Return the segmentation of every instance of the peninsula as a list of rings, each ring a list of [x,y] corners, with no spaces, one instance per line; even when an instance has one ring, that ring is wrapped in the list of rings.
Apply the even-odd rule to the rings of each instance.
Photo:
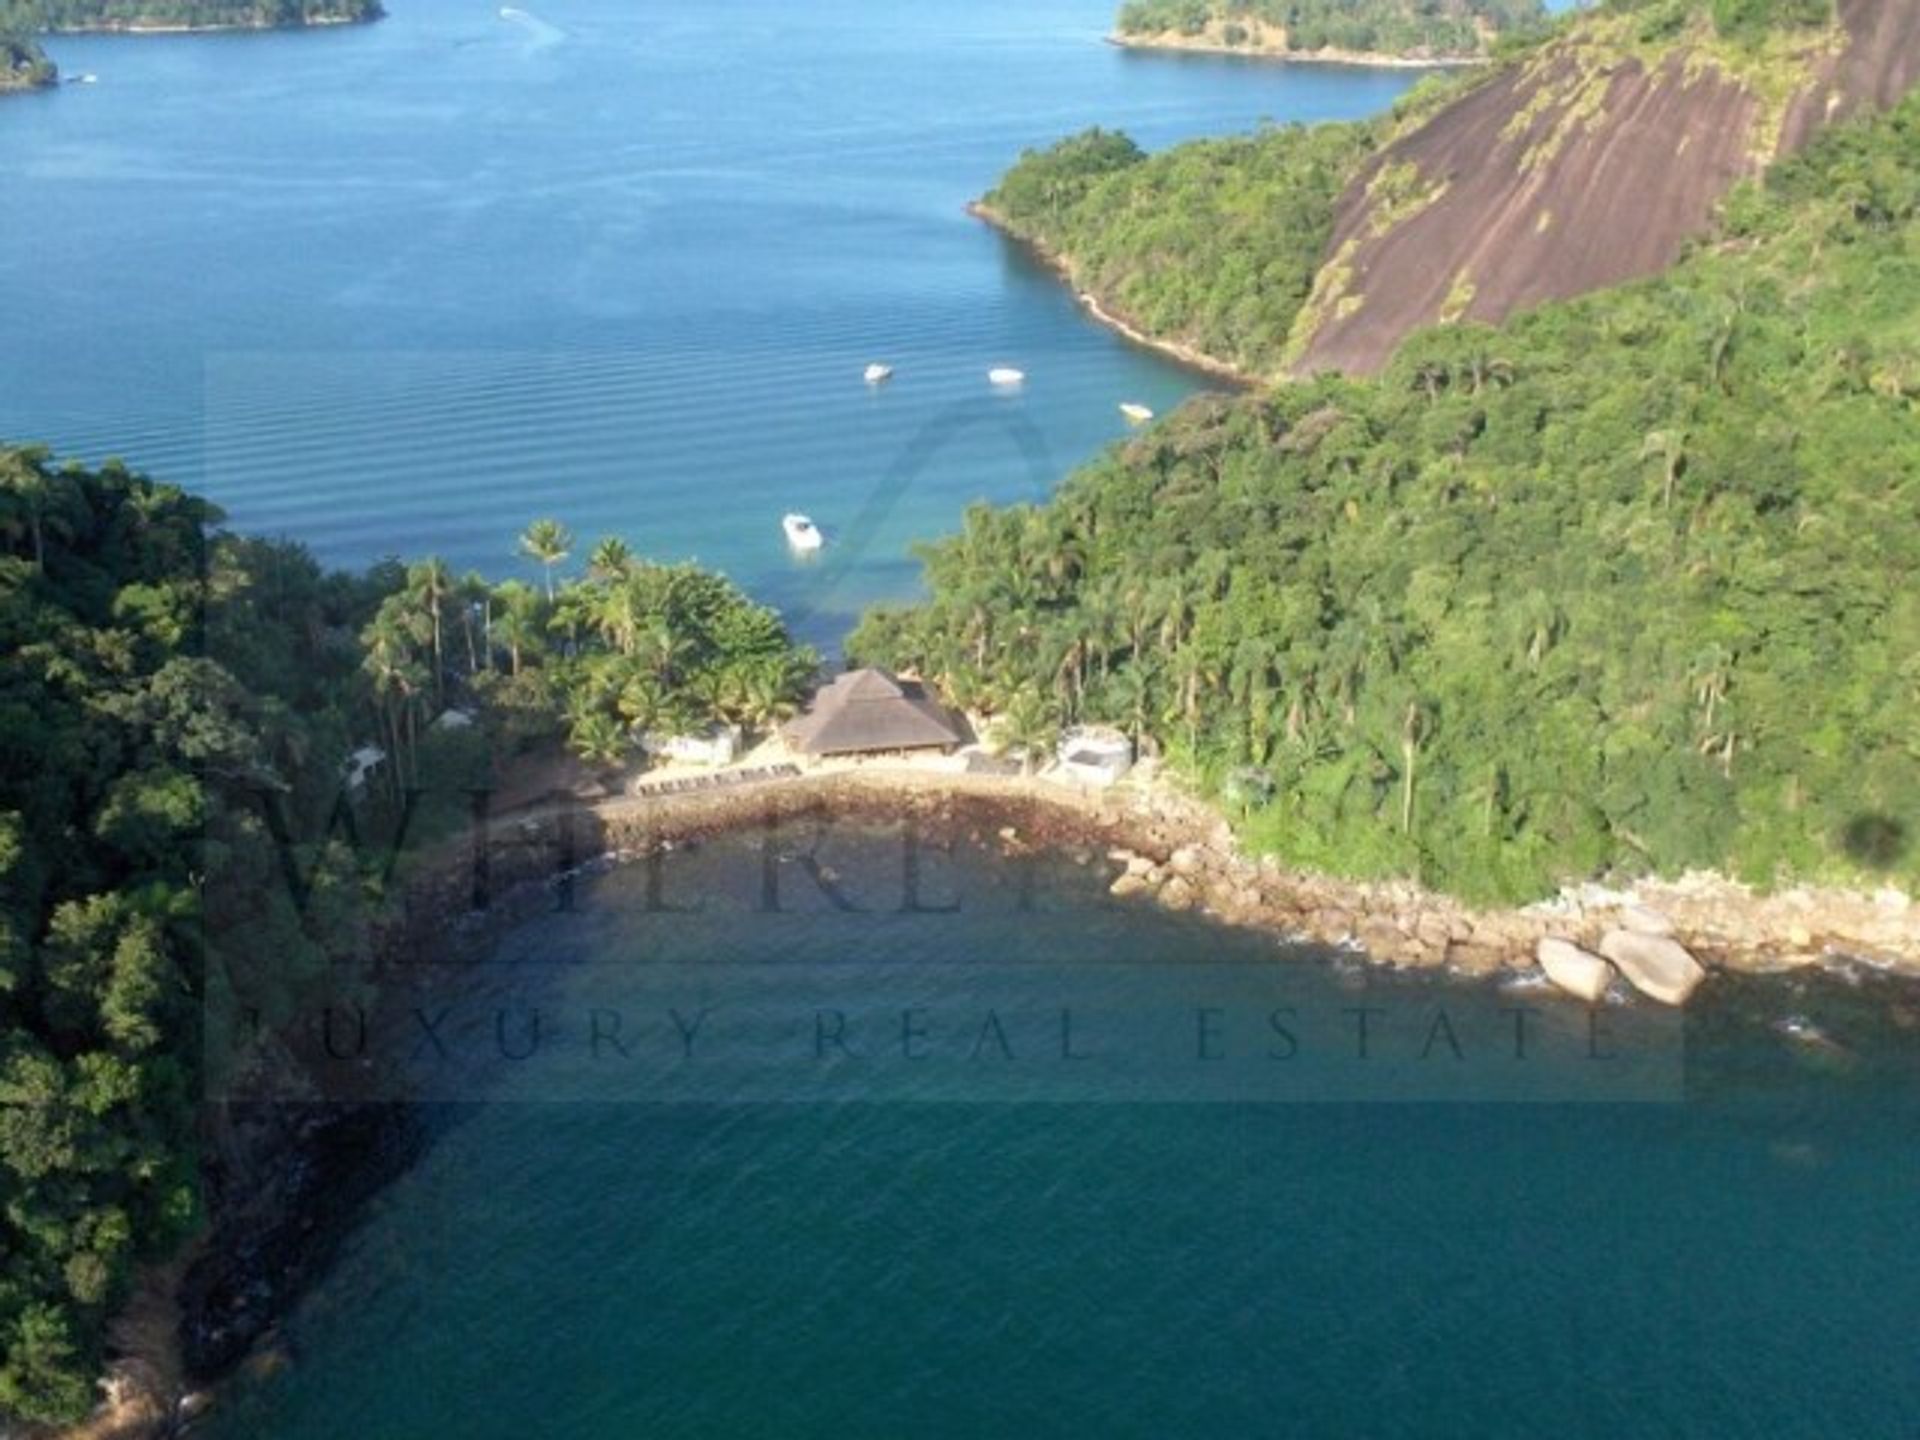
[[[1403,0],[1292,0],[1132,0],[1120,10],[1110,42],[1127,48],[1226,54],[1292,61],[1380,66],[1439,67],[1485,61],[1498,39],[1540,24],[1546,14],[1538,0],[1452,0],[1440,6],[1419,6]]]
[[[296,28],[366,22],[381,18],[384,12],[379,0],[0,0],[0,33],[43,34],[94,33],[159,33]]]
[[[58,70],[32,40],[0,34],[0,94],[21,92],[55,85],[58,80]]]

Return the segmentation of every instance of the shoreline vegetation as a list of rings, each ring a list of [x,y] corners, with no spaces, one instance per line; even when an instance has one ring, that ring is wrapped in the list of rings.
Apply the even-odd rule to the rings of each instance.
[[[1104,37],[1106,44],[1131,51],[1231,57],[1291,64],[1332,65],[1362,68],[1433,70],[1469,68],[1488,64],[1490,55],[1424,56],[1383,52],[1346,50],[1331,46],[1309,51],[1289,47],[1283,34],[1277,39],[1267,36],[1238,44],[1212,34],[1190,36],[1172,32],[1134,34],[1115,30]]]
[[[26,93],[59,84],[59,74],[56,66],[33,41],[0,33],[0,94]]]
[[[1497,43],[1542,27],[1547,13],[1538,0],[1446,0],[1433,4],[1416,4],[1409,0],[1152,0],[1131,0],[1120,9],[1109,42],[1129,48],[1227,54],[1256,58],[1317,63],[1422,68],[1476,63],[1488,59]]]
[[[380,0],[0,0],[0,34],[11,33],[68,36],[93,34],[172,35],[262,31],[281,29],[313,29],[372,22],[385,16]]]
[[[1040,265],[1055,272],[1074,292],[1077,300],[1094,320],[1140,347],[1165,356],[1201,373],[1240,387],[1255,388],[1268,383],[1271,377],[1260,375],[1176,339],[1155,335],[1119,313],[1114,306],[1081,283],[1072,260],[1048,247],[1043,241],[1024,233],[1008,218],[983,199],[969,202],[965,211],[1025,250]]]

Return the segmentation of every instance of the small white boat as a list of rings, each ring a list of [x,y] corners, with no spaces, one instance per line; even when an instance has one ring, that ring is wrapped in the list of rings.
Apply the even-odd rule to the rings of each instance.
[[[824,537],[809,516],[797,513],[787,513],[781,521],[789,545],[796,551],[805,552],[817,551],[823,547]]]
[[[989,382],[997,386],[1017,386],[1023,383],[1026,377],[1022,370],[1011,367],[993,367],[987,373]]]
[[[86,85],[91,85],[97,83],[97,76],[90,72],[79,74],[73,77],[71,83]]]
[[[1118,407],[1121,413],[1131,424],[1144,424],[1154,418],[1154,412],[1147,406],[1133,402],[1123,402]]]
[[[879,363],[873,363],[866,366],[864,373],[864,378],[867,383],[873,384],[883,383],[893,375],[893,367]]]

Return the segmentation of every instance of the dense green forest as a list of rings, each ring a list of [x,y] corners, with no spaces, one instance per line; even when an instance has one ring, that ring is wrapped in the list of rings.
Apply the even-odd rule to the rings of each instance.
[[[34,42],[0,33],[0,92],[29,89],[52,84],[57,80],[57,69]]]
[[[1119,12],[1116,27],[1121,35],[1131,37],[1176,36],[1190,39],[1207,38],[1229,47],[1260,45],[1274,30],[1283,32],[1286,51],[1308,53],[1325,49],[1377,55],[1471,57],[1487,54],[1494,35],[1515,33],[1538,23],[1545,12],[1538,0],[1130,0]]]
[[[981,210],[1017,237],[1032,242],[1066,266],[1076,287],[1097,295],[1106,308],[1158,338],[1177,341],[1254,373],[1270,373],[1280,365],[1294,317],[1305,304],[1332,231],[1335,203],[1364,159],[1373,153],[1391,121],[1265,128],[1253,136],[1198,141],[1149,157],[1122,133],[1095,129],[1025,155],[982,201]]]
[[[1416,335],[1377,381],[1321,379],[1250,398],[1201,400],[1071,479],[1049,505],[970,512],[961,534],[925,550],[930,603],[872,612],[849,642],[861,659],[920,667],[958,700],[1013,713],[1028,732],[1096,716],[1154,741],[1240,812],[1250,843],[1298,863],[1355,876],[1408,875],[1479,898],[1532,898],[1566,879],[1714,866],[1763,884],[1788,876],[1920,881],[1910,829],[1920,804],[1920,524],[1920,96],[1885,117],[1837,129],[1727,202],[1722,229],[1666,277],[1535,311],[1498,330],[1462,324]]]
[[[1120,132],[1093,130],[1024,154],[982,201],[983,213],[1057,260],[1102,306],[1157,338],[1175,341],[1255,376],[1276,375],[1295,360],[1311,326],[1297,325],[1328,255],[1337,204],[1370,159],[1492,73],[1486,70],[1428,78],[1377,119],[1311,127],[1267,127],[1250,136],[1194,141],[1149,156]],[[1709,58],[1766,94],[1805,79],[1802,69],[1773,48],[1783,36],[1832,23],[1828,0],[1616,0],[1601,12],[1568,18],[1583,40],[1582,64],[1606,74],[1608,57],[1647,59],[1668,49],[1685,48],[1689,67]],[[1445,194],[1445,177],[1423,178],[1412,164],[1380,168],[1367,195],[1374,231],[1383,232]],[[1544,54],[1533,35],[1503,53],[1505,62],[1522,66]]]
[[[0,32],[33,33],[74,32],[136,28],[288,28],[341,21],[377,20],[384,12],[379,0],[0,0]]]
[[[165,1253],[199,1224],[197,1105],[203,1090],[202,1007],[256,1006],[270,1033],[365,932],[359,922],[381,899],[380,843],[357,853],[334,826],[346,753],[377,736],[391,761],[359,801],[361,838],[381,843],[408,824],[402,786],[419,786],[463,812],[454,784],[484,784],[497,757],[570,740],[596,764],[627,758],[634,726],[769,720],[787,711],[816,662],[790,644],[776,617],[710,574],[643,562],[613,539],[594,548],[585,579],[553,585],[572,543],[557,524],[535,524],[524,541],[541,583],[454,576],[440,561],[388,562],[359,577],[324,572],[300,547],[225,534],[211,505],[118,468],[55,467],[42,450],[0,448],[0,1415],[70,1420],[92,1405],[104,1325],[139,1260]],[[293,843],[301,890],[287,883],[275,830]],[[458,704],[479,723],[458,729],[429,723]]]

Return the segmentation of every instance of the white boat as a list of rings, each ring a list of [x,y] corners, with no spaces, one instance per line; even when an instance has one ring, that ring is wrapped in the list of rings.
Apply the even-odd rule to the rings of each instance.
[[[789,544],[795,551],[810,552],[820,550],[825,540],[818,528],[807,515],[796,513],[787,513],[782,520],[782,526]]]
[[[997,386],[1016,386],[1022,384],[1026,377],[1024,371],[1011,367],[993,367],[987,373],[989,382]]]
[[[1143,424],[1154,418],[1154,412],[1147,406],[1133,402],[1123,402],[1118,407],[1123,416],[1130,422],[1134,424]]]
[[[870,384],[879,384],[889,379],[893,373],[893,367],[879,363],[873,363],[866,366],[864,373],[864,380]]]
[[[87,73],[82,73],[72,77],[72,83],[87,85],[91,85],[97,83],[97,76],[89,72]]]

